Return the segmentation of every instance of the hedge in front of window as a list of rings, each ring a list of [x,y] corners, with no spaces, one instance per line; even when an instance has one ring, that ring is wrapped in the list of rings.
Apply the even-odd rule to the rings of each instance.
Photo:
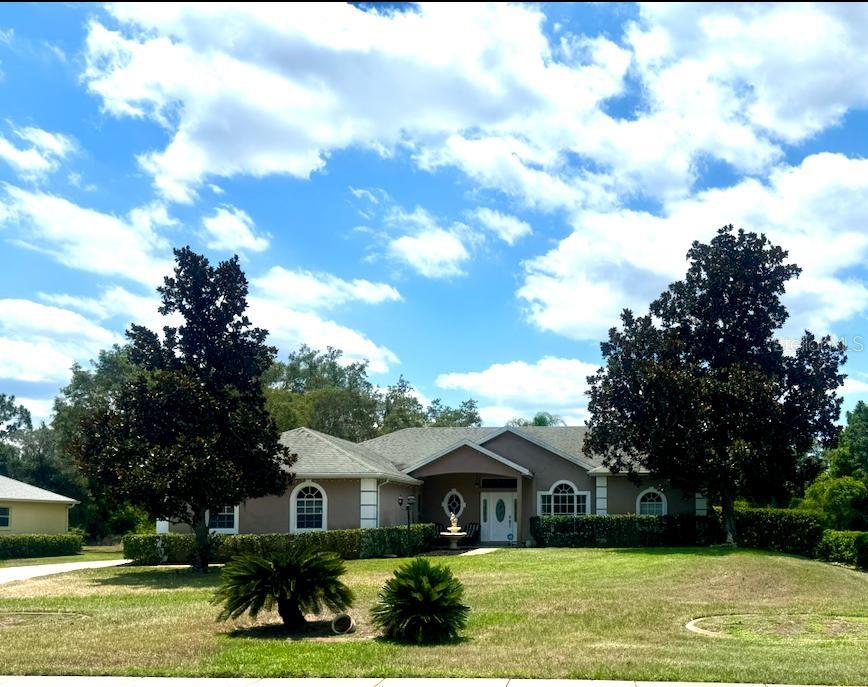
[[[825,530],[817,547],[816,556],[823,560],[842,563],[868,569],[868,532],[857,531]]]
[[[81,551],[83,540],[79,534],[56,534],[52,535],[32,534],[9,534],[0,536],[0,560],[19,558],[34,558],[56,556],[74,555]]]
[[[646,516],[629,515],[580,515],[576,516],[548,516],[531,518],[531,533],[538,546],[553,547],[606,547],[683,546],[704,545],[720,540],[720,529],[718,520],[714,517],[687,515]]]
[[[415,524],[410,527],[409,545],[406,526],[393,527],[319,531],[290,534],[270,534],[214,535],[217,541],[217,562],[225,562],[238,555],[246,553],[264,554],[286,550],[292,542],[305,542],[317,551],[333,551],[346,560],[379,557],[390,555],[410,556],[432,549],[438,537],[437,527],[432,524]],[[192,534],[168,533],[167,534],[127,535],[123,538],[124,556],[141,565],[172,564],[188,564],[192,561],[193,539]]]

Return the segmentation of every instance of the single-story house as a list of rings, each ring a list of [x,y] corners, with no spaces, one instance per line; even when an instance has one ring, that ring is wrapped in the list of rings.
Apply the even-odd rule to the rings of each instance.
[[[5,476],[0,476],[0,535],[9,534],[58,534],[68,532],[69,511],[78,501]]]
[[[565,427],[481,427],[407,428],[357,444],[303,427],[283,433],[280,441],[298,455],[292,484],[285,494],[249,500],[239,505],[229,505],[209,516],[212,530],[219,533],[270,533],[401,525],[407,522],[406,497],[413,496],[412,521],[448,523],[450,513],[456,513],[461,525],[479,524],[481,542],[530,542],[530,518],[535,515],[564,514],[706,514],[707,504],[701,495],[683,493],[645,477],[637,487],[624,475],[614,475],[599,461],[582,454],[585,426]],[[157,531],[181,530],[183,526],[158,521]]]

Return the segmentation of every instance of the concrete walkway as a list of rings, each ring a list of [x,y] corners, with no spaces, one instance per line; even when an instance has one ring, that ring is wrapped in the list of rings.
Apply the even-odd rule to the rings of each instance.
[[[132,561],[125,559],[113,559],[100,561],[76,562],[52,564],[19,566],[0,568],[0,584],[4,584],[9,582],[26,580],[38,577],[85,569],[110,567],[122,565]],[[0,678],[0,685],[2,685],[5,678]]]
[[[82,677],[0,676],[0,687],[129,687],[366,687],[784,687],[757,683],[741,683],[734,685],[723,683],[679,682],[649,682],[589,680],[478,678],[275,678],[166,678],[144,677]]]

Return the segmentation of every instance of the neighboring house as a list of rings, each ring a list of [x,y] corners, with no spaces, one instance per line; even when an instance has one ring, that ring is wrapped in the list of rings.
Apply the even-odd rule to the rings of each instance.
[[[0,534],[55,534],[68,532],[68,509],[80,502],[76,500],[0,475]]]
[[[402,525],[408,515],[397,499],[415,496],[413,521],[448,523],[450,511],[456,513],[461,524],[479,523],[481,542],[530,542],[530,517],[551,514],[706,514],[706,501],[699,495],[681,493],[644,477],[639,487],[622,475],[613,475],[601,462],[581,454],[586,427],[406,428],[404,429],[357,444],[304,427],[282,433],[280,441],[298,455],[293,485],[283,495],[252,499],[210,515],[211,529],[223,533],[269,533]],[[169,531],[169,522],[157,522],[158,531]],[[171,530],[184,528],[173,524]]]

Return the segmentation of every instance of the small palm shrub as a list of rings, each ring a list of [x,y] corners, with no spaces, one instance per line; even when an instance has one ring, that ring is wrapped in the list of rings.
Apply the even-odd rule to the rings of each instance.
[[[420,644],[429,644],[454,639],[466,625],[470,608],[462,603],[464,589],[462,583],[454,577],[450,569],[441,565],[433,565],[426,559],[418,558],[396,569],[393,577],[386,582],[372,611],[373,622],[383,631],[385,636],[395,640]]]
[[[276,608],[287,630],[299,630],[305,628],[305,613],[320,613],[324,607],[334,612],[342,612],[349,608],[353,600],[353,593],[339,578],[345,571],[345,563],[333,552],[315,552],[303,546],[294,546],[285,551],[265,555],[245,554],[232,559],[223,569],[220,584],[214,595],[213,604],[224,604],[217,620],[235,619],[247,611],[254,619],[261,610],[271,611]]]

